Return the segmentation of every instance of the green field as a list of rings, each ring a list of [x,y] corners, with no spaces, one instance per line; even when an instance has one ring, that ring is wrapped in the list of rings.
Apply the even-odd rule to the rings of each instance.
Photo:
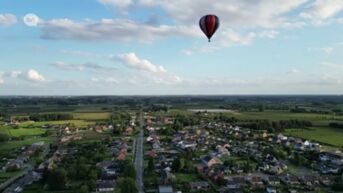
[[[45,129],[39,128],[22,128],[14,129],[0,128],[0,132],[6,133],[10,135],[8,136],[14,137],[31,136],[38,136],[45,133],[46,131]]]
[[[63,125],[72,124],[76,126],[77,127],[87,127],[88,125],[92,125],[96,123],[94,121],[78,120],[64,120],[62,121],[52,121],[34,122],[35,123],[29,122],[25,122],[20,124],[20,127],[41,127],[47,125]]]
[[[343,131],[342,129],[338,129],[327,127],[313,127],[309,129],[300,129],[302,130],[296,129],[290,129],[285,132],[285,134],[313,140],[330,145],[341,147],[343,147]]]
[[[106,120],[110,118],[111,114],[112,113],[104,112],[90,113],[86,112],[88,113],[73,113],[73,115],[74,119],[87,120]]]
[[[0,151],[5,151],[17,148],[20,148],[24,146],[30,145],[37,142],[43,141],[47,143],[51,143],[54,139],[54,137],[33,137],[29,138],[26,138],[28,139],[14,141],[4,142],[0,143]]]

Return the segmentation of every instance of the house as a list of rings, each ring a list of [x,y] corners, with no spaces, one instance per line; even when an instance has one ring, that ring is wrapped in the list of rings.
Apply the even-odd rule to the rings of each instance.
[[[97,180],[96,187],[96,192],[109,193],[114,191],[114,182],[111,180],[99,180],[98,182]]]
[[[134,131],[132,127],[127,127],[125,130],[124,135],[128,136],[131,135],[132,135],[133,131]]]
[[[197,182],[190,182],[190,190],[193,191],[204,191],[208,190],[209,186],[209,183],[205,181],[199,181]]]
[[[280,185],[280,181],[278,177],[274,176],[270,176],[266,178],[265,181],[266,184],[272,186],[276,186]]]
[[[15,171],[19,170],[23,168],[24,164],[23,160],[19,159],[14,159],[16,160],[10,160],[6,165],[4,168],[5,171]]]
[[[174,121],[172,117],[164,117],[164,124],[173,124]]]
[[[311,175],[304,175],[300,177],[300,179],[301,183],[307,186],[314,186],[319,184],[319,178],[318,180],[317,176]]]
[[[283,177],[282,180],[283,183],[294,186],[297,185],[301,184],[300,183],[297,177],[293,175],[287,175]]]
[[[320,183],[325,186],[331,186],[334,182],[333,178],[329,176],[321,176],[320,179]]]
[[[258,187],[259,188],[264,186],[262,178],[258,176],[253,176],[247,179],[247,180],[250,185],[254,187]]]
[[[336,165],[343,165],[343,155],[340,153],[339,153],[324,152],[319,155],[319,156],[320,161],[326,162],[330,162]]]
[[[276,189],[275,189],[271,187],[267,187],[266,189],[266,193],[276,193],[277,192]]]
[[[202,158],[201,159],[201,160],[206,167],[211,167],[215,165],[222,164],[222,162],[219,158],[210,156],[209,155]]]
[[[162,185],[160,185],[158,189],[159,189],[159,193],[174,193],[172,186]]]

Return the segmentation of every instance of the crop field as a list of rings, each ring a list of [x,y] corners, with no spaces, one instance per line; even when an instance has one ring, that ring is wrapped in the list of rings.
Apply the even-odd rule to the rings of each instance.
[[[290,129],[285,132],[285,134],[293,136],[295,136],[307,139],[313,140],[330,145],[341,147],[343,147],[343,130],[327,127],[313,127],[309,129],[300,129],[302,130],[296,129]]]
[[[95,112],[91,113],[87,112],[88,113],[84,112],[86,113],[73,113],[73,115],[74,119],[83,120],[106,120],[110,118],[111,114],[112,113],[106,112],[101,112],[93,113]]]

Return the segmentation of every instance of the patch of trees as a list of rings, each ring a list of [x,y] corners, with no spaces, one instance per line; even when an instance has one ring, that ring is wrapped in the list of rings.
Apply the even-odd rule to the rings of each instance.
[[[9,135],[5,133],[0,133],[0,142],[5,142],[9,140]]]
[[[116,113],[112,114],[108,122],[109,122],[110,125],[113,125],[113,135],[121,135],[123,131],[124,131],[126,126],[130,123],[131,117],[129,113]]]
[[[293,128],[300,129],[310,127],[312,126],[312,123],[310,121],[302,120],[288,120],[274,121],[270,122],[269,120],[255,120],[255,121],[244,123],[239,124],[240,126],[252,129],[253,130],[268,130],[272,127],[271,131],[282,131],[286,129]]]
[[[200,119],[196,117],[192,116],[187,116],[182,114],[178,114],[175,116],[174,123],[175,124],[181,124],[183,126],[191,126],[196,125],[200,123]]]
[[[331,122],[333,123],[329,123],[329,125],[330,127],[343,129],[343,123]]]
[[[239,120],[238,119],[234,117],[230,117],[225,115],[222,113],[218,114],[220,115],[214,116],[213,120],[214,118],[214,121],[218,121],[228,123],[235,123]]]
[[[146,110],[152,112],[168,112],[169,109],[168,106],[164,105],[159,105],[153,104],[149,106],[149,108],[148,106]]]
[[[62,113],[51,113],[47,114],[33,114],[29,116],[30,120],[35,121],[54,121],[65,120],[69,120],[73,119],[73,118],[72,114]]]

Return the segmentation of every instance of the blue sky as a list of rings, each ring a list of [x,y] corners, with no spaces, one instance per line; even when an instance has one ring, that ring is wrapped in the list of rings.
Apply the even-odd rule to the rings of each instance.
[[[251,0],[219,0],[215,1],[203,0],[194,1],[186,0],[58,0],[1,0],[0,5],[0,95],[154,95],[177,94],[343,94],[343,51],[343,0],[260,0],[252,2]],[[198,26],[199,17],[209,13],[218,15],[221,21],[221,26],[213,38],[212,43],[208,43]]]

